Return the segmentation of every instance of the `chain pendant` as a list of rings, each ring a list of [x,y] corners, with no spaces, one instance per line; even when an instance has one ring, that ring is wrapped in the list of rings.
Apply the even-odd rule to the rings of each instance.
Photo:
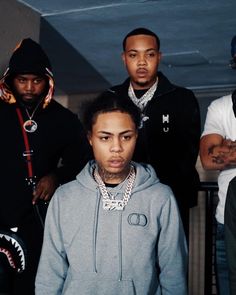
[[[37,123],[33,120],[31,119],[26,121],[25,121],[23,125],[24,130],[29,133],[32,133],[36,131],[38,126],[37,127]]]
[[[128,90],[128,95],[133,102],[143,111],[148,102],[149,101],[151,100],[157,88],[158,84],[158,78],[157,78],[155,83],[150,87],[142,97],[138,99],[135,94],[132,84],[130,83]]]
[[[103,205],[103,209],[108,211],[117,210],[124,210],[125,206],[127,205],[130,198],[135,179],[135,175],[136,176],[134,167],[131,165],[130,171],[128,176],[126,180],[127,184],[123,197],[123,199],[116,200],[112,198],[111,197],[108,192],[106,187],[98,172],[96,168],[95,169],[93,173],[94,178],[95,180],[98,184],[102,197]]]
[[[108,199],[110,200],[103,200],[103,209],[108,211],[115,210],[123,210],[124,208],[124,204],[123,200],[114,200]]]

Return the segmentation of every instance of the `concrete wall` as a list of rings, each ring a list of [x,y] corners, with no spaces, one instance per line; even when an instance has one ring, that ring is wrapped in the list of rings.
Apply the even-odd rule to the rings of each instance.
[[[21,39],[29,37],[37,41],[39,40],[40,30],[40,16],[39,12],[35,11],[28,7],[14,0],[0,0],[0,18],[1,22],[0,29],[1,42],[0,51],[0,75],[2,75],[5,70],[12,52],[16,46],[17,43],[21,41]]]

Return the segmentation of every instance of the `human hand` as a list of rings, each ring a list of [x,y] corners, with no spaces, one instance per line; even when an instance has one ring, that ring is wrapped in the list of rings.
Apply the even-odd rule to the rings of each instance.
[[[33,193],[33,197],[32,202],[33,206],[37,201],[39,199],[43,200],[46,202],[50,201],[51,198],[59,184],[57,178],[55,174],[51,173],[41,178],[38,182]]]
[[[232,150],[232,149],[236,149],[236,141],[233,141],[229,139],[224,139],[222,142],[221,146],[227,147]]]
[[[209,150],[209,154],[211,155],[212,159],[213,162],[217,164],[222,164],[225,166],[231,166],[231,165],[235,166],[236,164],[236,142],[228,139],[224,139],[220,145],[216,145],[211,148],[211,150]]]

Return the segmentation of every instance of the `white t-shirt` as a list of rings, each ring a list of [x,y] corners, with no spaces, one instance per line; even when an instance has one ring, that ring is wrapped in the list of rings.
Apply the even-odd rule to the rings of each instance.
[[[210,134],[218,134],[227,139],[234,141],[236,140],[236,118],[235,118],[232,106],[232,95],[227,95],[213,101],[208,108],[204,129],[202,136]],[[224,225],[224,212],[226,196],[228,185],[230,181],[236,174],[236,168],[232,169],[227,169],[221,171],[218,177],[218,182],[219,190],[218,194],[219,198],[219,202],[216,209],[216,220]]]

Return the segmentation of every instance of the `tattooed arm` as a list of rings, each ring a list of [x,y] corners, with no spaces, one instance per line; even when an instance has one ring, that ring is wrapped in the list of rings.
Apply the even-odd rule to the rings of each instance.
[[[225,140],[221,135],[215,134],[210,134],[202,137],[200,143],[200,156],[203,168],[207,170],[222,170],[236,167],[236,142],[229,140]]]

